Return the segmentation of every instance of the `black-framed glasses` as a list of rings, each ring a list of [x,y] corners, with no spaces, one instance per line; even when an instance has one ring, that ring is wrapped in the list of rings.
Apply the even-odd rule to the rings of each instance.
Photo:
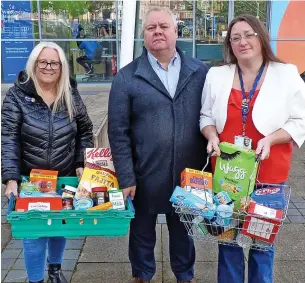
[[[38,68],[41,69],[46,69],[49,64],[51,68],[53,70],[59,70],[61,67],[61,63],[56,61],[47,62],[46,60],[38,60],[36,63]]]
[[[230,38],[230,42],[233,43],[239,43],[243,37],[246,41],[249,41],[255,38],[258,34],[255,32],[251,33],[248,33],[243,36],[239,35],[235,35]]]

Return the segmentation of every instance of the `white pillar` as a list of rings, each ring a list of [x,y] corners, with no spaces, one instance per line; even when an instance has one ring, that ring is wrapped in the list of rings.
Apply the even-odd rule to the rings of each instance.
[[[122,26],[121,33],[121,41],[120,64],[120,68],[122,68],[132,61],[133,59],[134,39],[136,15],[136,0],[123,0]]]

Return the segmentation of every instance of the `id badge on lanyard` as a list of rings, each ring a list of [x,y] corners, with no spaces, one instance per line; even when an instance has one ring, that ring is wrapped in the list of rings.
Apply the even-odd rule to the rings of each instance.
[[[247,149],[251,149],[252,147],[252,139],[246,136],[246,131],[247,117],[249,112],[251,99],[252,99],[256,89],[258,83],[262,75],[264,68],[264,63],[263,63],[260,68],[254,82],[251,90],[247,99],[246,95],[244,85],[240,68],[238,65],[238,72],[242,93],[242,112],[241,110],[242,118],[242,135],[236,136],[235,136],[234,140],[234,144]]]

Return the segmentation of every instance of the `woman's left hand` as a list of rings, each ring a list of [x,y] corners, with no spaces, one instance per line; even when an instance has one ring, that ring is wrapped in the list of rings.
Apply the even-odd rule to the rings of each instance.
[[[256,155],[260,157],[261,161],[262,160],[269,158],[270,152],[271,143],[269,138],[267,137],[265,137],[258,141],[258,142],[256,150]]]
[[[83,173],[84,168],[80,167],[76,169],[76,174],[79,179],[80,179]]]

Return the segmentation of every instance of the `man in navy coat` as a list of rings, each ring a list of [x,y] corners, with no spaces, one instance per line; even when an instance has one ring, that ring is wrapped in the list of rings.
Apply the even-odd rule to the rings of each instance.
[[[207,157],[206,148],[206,142],[199,131],[199,117],[201,105],[201,95],[208,67],[197,59],[187,57],[176,47],[177,31],[177,26],[174,15],[168,10],[156,8],[147,13],[144,23],[144,43],[146,48],[141,56],[120,70],[114,79],[110,93],[108,115],[108,134],[115,167],[120,187],[123,191],[125,198],[129,195],[134,199],[135,211],[135,217],[130,223],[129,256],[132,267],[132,274],[136,282],[150,282],[156,271],[154,253],[156,238],[155,226],[158,214],[165,214],[169,231],[169,242],[171,267],[176,277],[178,282],[195,282],[194,277],[195,250],[193,240],[189,237],[185,228],[174,211],[169,200],[176,185],[180,185],[180,175],[184,168],[202,169]]]

